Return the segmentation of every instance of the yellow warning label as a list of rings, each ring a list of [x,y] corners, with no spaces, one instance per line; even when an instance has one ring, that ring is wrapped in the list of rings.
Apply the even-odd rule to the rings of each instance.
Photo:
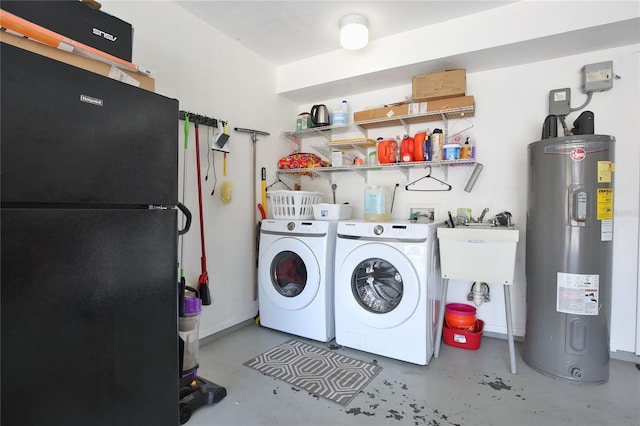
[[[613,188],[597,188],[597,220],[613,220]]]
[[[615,171],[615,163],[608,161],[598,161],[598,170],[597,168],[598,176],[598,183],[611,183],[611,173]]]

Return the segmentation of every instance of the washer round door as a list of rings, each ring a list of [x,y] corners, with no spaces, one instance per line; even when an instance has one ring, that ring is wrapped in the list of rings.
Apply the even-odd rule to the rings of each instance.
[[[317,258],[308,246],[298,239],[286,237],[276,240],[266,248],[260,257],[259,268],[259,279],[261,287],[272,302],[284,309],[291,310],[303,309],[311,303],[318,293],[320,284],[320,272]]]
[[[410,260],[398,250],[386,244],[374,243],[370,243],[357,247],[347,255],[336,274],[336,284],[335,295],[336,299],[348,313],[366,325],[377,328],[391,328],[403,323],[413,315],[418,305],[420,294],[420,286],[418,276]]]

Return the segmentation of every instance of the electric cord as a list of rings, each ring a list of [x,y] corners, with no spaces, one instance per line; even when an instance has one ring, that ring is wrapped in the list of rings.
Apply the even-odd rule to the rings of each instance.
[[[391,204],[390,209],[390,214],[394,213],[393,212],[393,207],[394,207],[396,191],[399,186],[399,183],[396,183],[393,191]]]
[[[210,141],[212,137],[211,133],[215,134],[215,130],[210,127],[207,133],[207,146],[208,150],[207,157],[207,170],[205,176],[205,181],[209,180],[208,179],[209,173],[210,168],[213,172],[214,179],[213,184],[213,188],[211,192],[211,196],[213,196],[215,192],[217,184],[217,175],[215,165],[215,159],[214,150],[211,149],[211,145]]]
[[[215,192],[217,184],[217,175],[216,171],[215,162],[214,152],[215,151],[211,150],[212,161],[213,165],[212,167],[214,179],[213,186],[213,188],[211,192],[211,196],[213,196]]]
[[[593,92],[589,92],[587,98],[587,99],[584,104],[580,106],[575,108],[570,108],[570,111],[573,112],[580,110],[586,107],[590,102],[592,98]]]
[[[210,138],[211,136],[210,131],[210,127],[208,127],[206,140],[207,148],[207,169],[205,175],[205,181],[209,180],[208,179],[208,174],[211,166],[210,155],[212,152],[210,142]]]

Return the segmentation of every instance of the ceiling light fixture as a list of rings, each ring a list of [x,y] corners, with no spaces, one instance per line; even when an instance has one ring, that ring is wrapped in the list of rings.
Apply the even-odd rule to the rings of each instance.
[[[342,18],[340,22],[340,43],[343,48],[351,50],[356,50],[365,47],[368,43],[368,21],[366,17],[356,14],[348,15]]]

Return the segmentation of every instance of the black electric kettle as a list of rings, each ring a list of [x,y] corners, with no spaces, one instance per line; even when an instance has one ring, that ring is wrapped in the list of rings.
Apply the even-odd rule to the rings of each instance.
[[[314,127],[328,126],[330,124],[329,117],[329,113],[328,108],[323,104],[318,105],[313,105],[310,112],[311,117]]]

